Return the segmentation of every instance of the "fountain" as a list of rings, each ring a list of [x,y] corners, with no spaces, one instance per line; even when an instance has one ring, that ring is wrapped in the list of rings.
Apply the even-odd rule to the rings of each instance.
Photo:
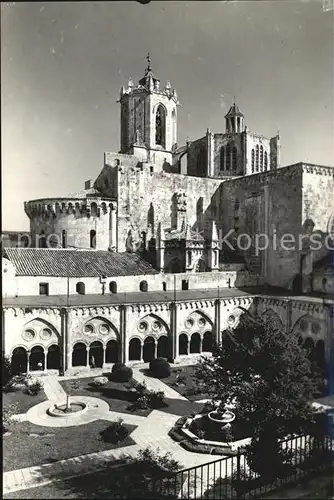
[[[233,405],[220,405],[212,410],[186,418],[181,418],[170,431],[170,436],[181,443],[184,448],[190,451],[203,453],[222,454],[235,454],[238,447],[243,448],[250,440],[250,430],[246,425],[236,418],[236,414],[229,408]]]
[[[87,410],[87,404],[79,401],[71,402],[69,394],[66,397],[66,402],[58,404],[58,403],[53,405],[47,409],[47,415],[54,417],[67,417],[80,414]]]

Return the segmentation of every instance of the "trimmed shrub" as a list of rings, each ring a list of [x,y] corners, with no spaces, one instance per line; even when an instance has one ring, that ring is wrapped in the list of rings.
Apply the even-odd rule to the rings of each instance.
[[[94,378],[92,386],[93,384],[95,387],[99,387],[104,386],[108,383],[108,378],[103,376],[98,377]]]
[[[151,361],[149,366],[152,373],[155,377],[160,378],[165,378],[169,376],[170,376],[171,372],[170,364],[168,362],[166,358],[156,358]]]
[[[123,363],[115,363],[112,369],[110,380],[117,382],[128,382],[132,379],[133,371],[130,367],[128,367]]]
[[[111,443],[116,444],[123,440],[128,436],[129,432],[127,428],[123,425],[123,421],[120,417],[116,422],[112,422],[109,427],[100,433],[100,439],[106,442],[110,442]]]
[[[25,389],[26,394],[32,395],[33,396],[39,394],[39,393],[43,388],[43,387],[42,383],[38,380],[33,380],[35,381],[29,381],[27,384],[26,391]]]

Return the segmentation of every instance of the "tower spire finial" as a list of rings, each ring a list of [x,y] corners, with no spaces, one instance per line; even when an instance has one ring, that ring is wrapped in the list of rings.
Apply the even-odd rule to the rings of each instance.
[[[147,64],[147,71],[151,71],[152,67],[151,69],[151,57],[149,52],[146,58],[148,66]]]
[[[235,107],[236,103],[236,97],[234,94],[233,99],[233,104]]]

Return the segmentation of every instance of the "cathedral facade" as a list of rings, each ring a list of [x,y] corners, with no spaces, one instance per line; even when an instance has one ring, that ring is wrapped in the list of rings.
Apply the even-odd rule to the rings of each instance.
[[[213,342],[219,342],[223,330],[234,325],[246,309],[273,317],[292,335],[310,347],[320,363],[331,356],[333,348],[333,307],[334,279],[332,262],[334,235],[334,168],[301,163],[281,166],[279,136],[267,137],[249,132],[244,116],[234,101],[225,117],[225,131],[215,133],[209,130],[200,138],[181,146],[177,145],[177,114],[179,103],[177,94],[169,82],[163,87],[153,72],[149,57],[144,76],[135,84],[131,81],[120,90],[121,126],[120,152],[105,152],[103,169],[95,180],[86,181],[83,190],[69,196],[26,201],[24,208],[30,220],[30,232],[13,247],[3,249],[3,330],[5,353],[12,358],[18,371],[35,370],[42,362],[43,370],[69,371],[89,368],[93,357],[95,366],[106,367],[119,360],[127,363],[148,361],[157,356],[164,356],[174,362],[185,356],[210,355]]]

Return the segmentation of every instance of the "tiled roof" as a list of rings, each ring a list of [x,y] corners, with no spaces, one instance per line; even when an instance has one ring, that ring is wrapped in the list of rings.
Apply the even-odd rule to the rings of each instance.
[[[97,277],[105,275],[107,277],[130,276],[159,273],[151,265],[136,254],[126,253],[119,253],[106,251],[86,250],[58,249],[16,248],[4,248],[4,256],[8,258],[16,268],[16,274],[19,276],[38,276],[79,277]]]

